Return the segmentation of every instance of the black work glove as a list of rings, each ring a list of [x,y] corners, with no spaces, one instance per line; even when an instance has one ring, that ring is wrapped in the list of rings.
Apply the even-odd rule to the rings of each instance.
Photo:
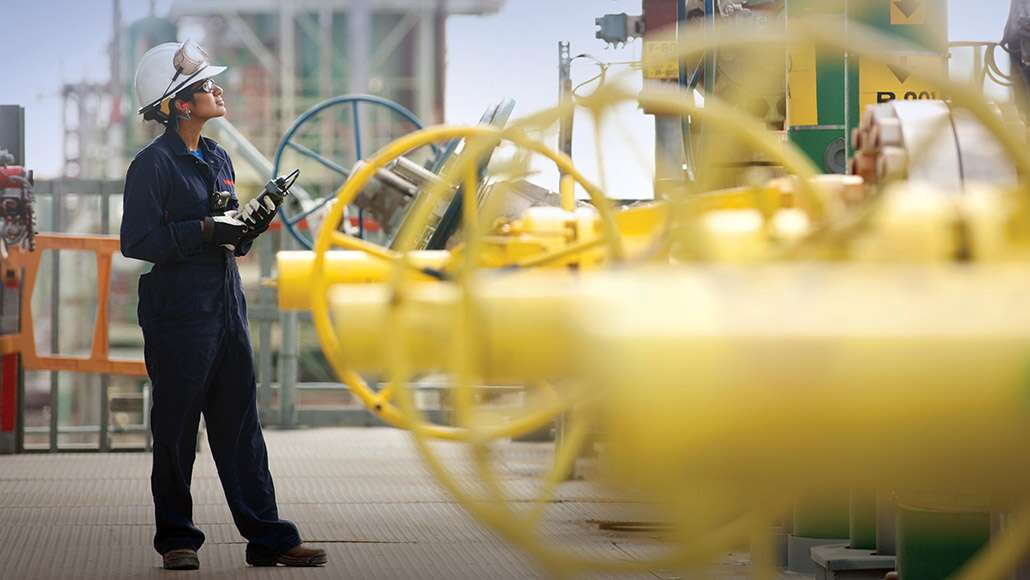
[[[232,251],[239,245],[240,241],[247,229],[246,225],[236,219],[231,215],[224,215],[205,218],[203,229],[203,237],[205,241],[214,246],[222,246]]]
[[[267,231],[270,225],[266,223],[264,225],[257,228],[248,228],[247,230],[241,238],[241,243],[255,240],[257,238],[266,231]]]
[[[262,195],[247,202],[239,211],[236,218],[248,225],[253,231],[264,232],[275,218],[278,209],[278,205],[271,195]],[[279,204],[285,198],[278,198]]]

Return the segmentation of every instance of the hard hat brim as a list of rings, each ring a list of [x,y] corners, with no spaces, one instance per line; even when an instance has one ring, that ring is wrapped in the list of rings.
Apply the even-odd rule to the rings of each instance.
[[[224,66],[215,66],[209,65],[195,78],[194,78],[192,82],[195,82],[208,79],[218,75],[228,69]]]
[[[175,95],[188,86],[214,77],[228,69],[224,66],[216,66],[208,65],[181,83],[174,89],[168,91],[162,99]]]
[[[216,76],[228,69],[224,66],[218,66],[208,65],[184,81],[174,88],[169,90],[157,100],[139,108],[136,114],[143,114],[148,110],[158,107],[166,99],[175,95],[187,86]]]

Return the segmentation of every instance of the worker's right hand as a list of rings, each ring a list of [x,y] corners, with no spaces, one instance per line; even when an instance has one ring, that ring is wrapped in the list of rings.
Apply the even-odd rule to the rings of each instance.
[[[204,221],[204,227],[203,234],[206,241],[213,246],[219,246],[234,247],[238,246],[242,237],[247,229],[247,225],[236,219],[231,215],[223,215],[221,216],[208,217]]]
[[[278,207],[271,196],[265,195],[252,199],[239,210],[238,219],[248,225],[251,230],[261,232],[265,231],[275,217]]]

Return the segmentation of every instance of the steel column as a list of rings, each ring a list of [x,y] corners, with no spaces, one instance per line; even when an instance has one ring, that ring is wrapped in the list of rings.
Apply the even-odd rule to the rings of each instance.
[[[350,70],[350,93],[362,94],[368,92],[369,73],[368,69],[372,20],[372,6],[370,0],[352,0],[348,18]]]
[[[50,339],[51,353],[55,355],[60,352],[59,332],[60,328],[60,250],[54,250],[52,256],[51,303],[50,313],[51,319],[51,335]],[[50,396],[49,445],[50,452],[58,452],[59,398],[59,373],[51,370],[50,377]],[[51,197],[52,229],[56,232],[60,231],[62,222],[61,209],[64,191],[60,188],[55,188]]]
[[[298,312],[284,312],[280,315],[281,341],[279,363],[279,390],[280,424],[281,428],[291,428],[296,426],[295,390],[297,381],[298,361]],[[281,249],[285,251],[294,248],[295,243],[292,237],[288,235],[281,235]]]
[[[419,21],[417,27],[417,47],[415,57],[415,71],[417,83],[415,110],[419,118],[428,125],[440,122],[437,118],[434,104],[436,89],[435,48],[436,40],[436,15],[431,6],[425,6],[419,16]]]
[[[570,43],[566,41],[559,41],[559,103],[563,106],[569,105],[574,99],[571,75],[571,59]],[[570,110],[567,114],[561,116],[559,131],[558,146],[560,151],[570,157],[572,156],[572,148],[574,117],[574,110]]]
[[[109,430],[110,414],[110,402],[109,395],[110,377],[106,373],[99,376],[100,386],[100,407],[98,443],[99,451],[106,452],[110,450]],[[110,198],[105,194],[100,196],[101,208],[101,233],[105,234],[109,234]],[[99,262],[98,264],[98,277],[100,274]],[[98,315],[99,317],[101,313],[98,305]]]
[[[280,121],[283,133],[289,127],[296,115],[295,110],[296,86],[295,69],[296,69],[294,44],[295,40],[295,33],[294,8],[290,2],[285,2],[280,5],[280,28],[279,59],[281,72],[280,81],[281,114]]]

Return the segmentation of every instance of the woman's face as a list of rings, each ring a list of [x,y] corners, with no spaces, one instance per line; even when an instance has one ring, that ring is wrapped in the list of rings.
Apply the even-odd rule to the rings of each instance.
[[[205,120],[224,116],[227,112],[223,98],[223,92],[222,88],[209,79],[195,85],[190,108],[190,116]]]

